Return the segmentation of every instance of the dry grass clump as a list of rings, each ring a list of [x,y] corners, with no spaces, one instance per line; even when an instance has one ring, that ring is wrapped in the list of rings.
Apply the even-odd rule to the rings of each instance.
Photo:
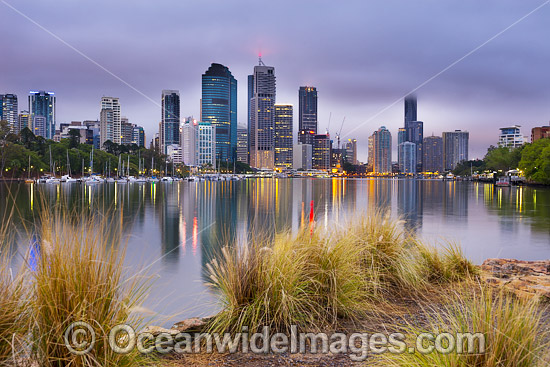
[[[124,250],[117,250],[108,239],[115,237],[109,227],[109,215],[102,219],[95,217],[80,217],[74,215],[44,212],[41,216],[40,235],[42,242],[39,265],[34,277],[33,294],[30,307],[33,315],[33,333],[35,357],[41,366],[124,366],[143,365],[147,361],[135,351],[128,354],[117,354],[109,347],[108,340],[109,331],[116,325],[126,323],[135,328],[139,327],[140,319],[130,313],[130,309],[143,300],[146,289],[145,284],[137,279],[127,282],[123,275]],[[83,355],[77,355],[70,352],[64,342],[64,333],[73,322],[87,322],[93,329],[96,336],[95,345],[91,351]],[[78,342],[85,342],[87,338],[80,338]]]
[[[218,291],[223,305],[222,311],[215,317],[211,327],[216,332],[229,331],[240,332],[244,325],[253,330],[269,325],[276,330],[288,330],[291,325],[305,326],[309,329],[320,329],[336,325],[342,319],[355,320],[376,309],[376,305],[397,297],[429,290],[431,285],[466,279],[475,274],[475,267],[465,259],[457,248],[449,247],[442,254],[422,245],[403,231],[398,221],[392,221],[386,215],[376,214],[368,217],[362,217],[343,227],[336,226],[331,230],[304,230],[294,237],[289,234],[280,234],[271,241],[254,239],[248,244],[240,244],[224,248],[221,257],[208,265],[211,286]]]
[[[436,350],[432,353],[422,354],[417,351],[415,353],[389,354],[384,355],[384,364],[391,366],[429,367],[436,366],[463,367],[526,367],[547,366],[550,361],[543,356],[549,346],[547,342],[548,332],[542,329],[541,318],[541,310],[536,300],[519,299],[510,294],[488,288],[483,288],[478,291],[456,294],[448,305],[437,312],[426,310],[431,316],[428,321],[428,330],[411,325],[408,329],[410,335],[419,335],[425,332],[434,334],[446,332],[455,336],[459,333],[481,333],[484,337],[477,340],[469,346],[466,338],[462,344],[458,343],[452,350],[444,353]],[[433,342],[425,342],[425,347],[436,346]],[[410,345],[414,345],[414,341],[410,340]],[[444,349],[450,344],[445,344]]]

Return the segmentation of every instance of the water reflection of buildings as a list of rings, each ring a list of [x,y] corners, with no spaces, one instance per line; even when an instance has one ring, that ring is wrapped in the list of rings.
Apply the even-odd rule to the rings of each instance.
[[[422,227],[423,202],[424,200],[424,183],[414,179],[397,180],[397,197],[398,213],[401,218],[403,218],[405,230],[413,234]]]

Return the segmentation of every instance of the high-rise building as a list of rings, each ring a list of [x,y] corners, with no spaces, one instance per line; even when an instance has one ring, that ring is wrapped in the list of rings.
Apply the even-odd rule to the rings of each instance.
[[[408,141],[407,134],[407,130],[404,128],[399,128],[398,131],[398,140],[397,144],[398,147],[403,143],[407,141]],[[403,158],[401,154],[402,151],[398,148],[398,163],[401,168],[403,162]]]
[[[286,104],[275,104],[275,121],[274,138],[275,160],[275,167],[286,169],[292,168],[292,157],[293,138],[292,134],[293,128],[293,106]]]
[[[31,132],[33,131],[32,120],[32,115],[27,111],[22,111],[19,113],[18,120],[18,128],[17,126],[18,131],[19,131],[23,130],[26,126]]]
[[[4,120],[7,121],[13,133],[18,133],[20,129],[19,130],[18,111],[18,102],[17,95],[13,94],[6,94],[4,95],[0,95],[0,120]]]
[[[422,153],[423,131],[423,121],[410,121],[406,127],[407,133],[407,141],[414,143],[417,151],[416,155],[417,165],[417,170],[419,173],[422,169],[422,157],[423,151]]]
[[[198,122],[198,126],[196,126],[196,130],[197,135],[196,140],[196,165],[200,167],[208,165],[215,169],[217,167],[216,162],[216,127],[208,122]]]
[[[521,125],[515,125],[508,127],[503,127],[499,129],[500,131],[498,145],[499,147],[516,148],[520,147],[528,142],[528,138],[522,135],[520,129]]]
[[[313,144],[313,137],[317,134],[318,124],[317,95],[317,90],[315,87],[307,86],[299,87],[299,116],[298,137],[298,141],[304,144]]]
[[[252,78],[249,77],[249,83],[252,82],[252,97],[250,100],[250,115],[249,132],[250,166],[257,168],[262,168],[273,169],[275,161],[274,152],[274,107],[276,96],[276,80],[274,72],[274,67],[266,66],[260,58],[259,65],[255,66]]]
[[[328,171],[331,169],[332,149],[332,143],[330,139],[330,135],[328,134],[319,134],[314,136],[314,139],[312,152],[313,164],[312,163],[313,169]]]
[[[358,164],[357,155],[357,140],[355,139],[348,139],[348,141],[346,144],[346,149],[345,147],[346,152],[345,157],[347,162],[356,165]]]
[[[40,132],[40,135],[47,139],[52,139],[55,133],[56,117],[55,110],[56,102],[56,98],[53,92],[37,91],[31,91],[28,98],[29,104],[29,110],[34,121],[36,117],[43,117],[44,119],[38,118],[39,129],[35,128],[35,136],[36,132]]]
[[[134,125],[133,124],[132,135],[132,144],[136,144],[140,147],[145,147],[145,135],[144,128],[140,126]]]
[[[374,132],[372,136],[373,142],[373,172],[378,173],[392,173],[392,165],[391,134],[385,126],[381,126],[378,130]]]
[[[436,172],[443,172],[443,141],[441,137],[437,136],[429,136],[424,138],[423,145],[423,171],[435,173]]]
[[[248,163],[248,130],[246,126],[239,125],[237,129],[237,162]]]
[[[543,126],[539,127],[536,127],[532,128],[531,141],[532,142],[534,142],[540,139],[545,138],[550,138],[550,126]]]
[[[417,171],[422,171],[422,159],[423,155],[422,153],[423,131],[423,122],[417,120],[417,99],[415,95],[409,95],[404,100],[404,118],[405,140],[413,143],[416,145],[417,152],[416,156],[417,162]],[[401,138],[399,135],[397,139]]]
[[[312,165],[312,159],[313,161],[312,152],[312,145],[298,143],[293,146],[293,169],[300,170],[311,170],[313,166]]]
[[[162,113],[162,118],[160,124],[160,129],[159,133],[161,149],[163,154],[167,154],[167,145],[179,145],[180,133],[180,96],[178,90],[163,90],[161,99]]]
[[[374,159],[374,135],[372,135],[368,137],[368,152],[367,165],[371,168],[369,169],[373,169]]]
[[[405,141],[398,145],[398,149],[399,155],[401,159],[399,162],[399,171],[402,173],[411,174],[415,174],[416,172],[417,161],[416,156],[417,153],[415,144],[411,142]]]
[[[460,130],[456,130],[453,132],[443,132],[442,137],[443,143],[444,165],[444,169],[448,171],[455,169],[460,162],[468,160],[468,154],[469,132]]]
[[[46,127],[47,123],[47,119],[45,116],[37,115],[33,117],[32,123],[33,125],[33,134],[36,136],[40,136],[45,137],[47,134],[47,129]]]
[[[197,136],[198,122],[191,117],[188,117],[183,121],[181,129],[181,141],[183,162],[188,166],[197,166],[197,159],[196,155],[197,149]]]
[[[213,63],[209,68],[202,76],[201,121],[210,122],[216,127],[216,155],[217,159],[225,162],[232,161],[236,158],[237,142],[237,82],[227,67],[221,64]]]
[[[134,130],[133,132],[134,125],[130,123],[127,117],[121,117],[121,144],[128,145],[133,143],[134,139]]]
[[[410,95],[404,98],[404,116],[405,128],[407,127],[407,123],[413,121],[417,121],[417,101],[416,96],[412,95]]]
[[[87,128],[87,134],[86,143],[92,145],[97,149],[102,149],[100,144],[101,140],[101,124],[100,120],[84,120],[83,123]]]
[[[121,121],[120,107],[119,98],[113,97],[102,97],[101,101],[100,122],[100,146],[102,150],[107,140],[117,144],[121,144],[122,140]]]

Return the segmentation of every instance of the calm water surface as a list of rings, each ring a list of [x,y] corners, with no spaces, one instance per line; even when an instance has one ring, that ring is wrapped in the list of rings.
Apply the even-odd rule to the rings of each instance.
[[[404,218],[406,228],[432,244],[450,241],[461,244],[466,256],[478,263],[491,256],[529,260],[550,258],[550,188],[518,187],[493,189],[493,185],[481,183],[383,179],[276,179],[266,178],[243,181],[159,183],[155,184],[116,184],[84,185],[79,184],[43,185],[18,184],[0,187],[0,209],[16,205],[19,212],[17,222],[31,221],[41,194],[51,206],[62,201],[71,207],[85,207],[101,213],[108,206],[115,212],[112,225],[119,226],[124,235],[114,241],[116,246],[128,239],[127,264],[131,273],[146,268],[146,273],[155,275],[154,287],[145,305],[159,317],[177,314],[176,318],[210,315],[216,310],[215,298],[204,285],[206,264],[212,260],[213,254],[232,238],[244,238],[250,230],[269,235],[282,230],[295,230],[308,223],[312,204],[317,226],[336,226],[359,213],[389,210],[392,216]],[[20,237],[11,251],[23,255],[28,249],[28,240]]]

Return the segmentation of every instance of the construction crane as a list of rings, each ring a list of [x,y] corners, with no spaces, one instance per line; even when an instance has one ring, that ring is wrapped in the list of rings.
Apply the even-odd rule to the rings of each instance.
[[[346,117],[344,116],[339,132],[336,134],[337,140],[338,151],[339,157],[339,163],[341,169],[343,166],[343,157],[340,140],[341,132],[343,128]]]

